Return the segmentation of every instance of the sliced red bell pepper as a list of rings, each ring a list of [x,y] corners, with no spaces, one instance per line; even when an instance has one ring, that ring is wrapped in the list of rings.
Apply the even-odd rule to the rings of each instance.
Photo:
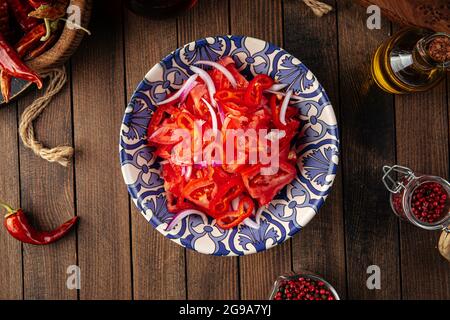
[[[184,187],[182,192],[182,196],[198,206],[205,209],[209,209],[210,202],[215,196],[217,194],[218,188],[217,184],[212,180],[208,178],[200,178],[198,179],[191,179]]]
[[[254,203],[251,198],[247,196],[243,196],[240,201],[238,209],[234,211],[229,212],[219,217],[216,221],[217,225],[221,228],[225,230],[232,228],[238,225],[252,214],[254,207]]]
[[[170,105],[164,105],[158,107],[151,117],[148,129],[148,132],[151,136],[151,133],[157,130],[165,119],[172,118],[176,118],[176,117],[180,111],[180,110]]]
[[[221,90],[216,92],[215,97],[218,101],[225,102],[229,102],[240,103],[244,95],[245,91],[243,90]]]
[[[268,89],[272,86],[274,82],[271,78],[266,75],[256,75],[250,82],[248,86],[244,95],[243,102],[246,105],[250,107],[256,107],[260,105],[262,100],[264,90]]]
[[[240,195],[246,189],[242,181],[241,177],[237,176],[234,178],[230,179],[222,184],[220,184],[220,188],[216,195],[210,203],[209,208],[209,214],[216,218],[226,213],[229,209],[231,201]]]

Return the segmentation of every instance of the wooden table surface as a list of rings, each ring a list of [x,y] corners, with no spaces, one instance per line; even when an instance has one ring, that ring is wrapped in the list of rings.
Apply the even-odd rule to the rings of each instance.
[[[70,74],[69,83],[36,124],[38,137],[48,145],[69,144],[77,149],[73,165],[67,168],[45,162],[23,146],[18,137],[18,120],[23,110],[39,93],[31,91],[18,101],[0,109],[0,140],[3,158],[0,164],[0,198],[33,214],[35,224],[45,230],[55,227],[76,213],[81,219],[78,229],[56,244],[42,247],[21,244],[10,237],[0,227],[0,299],[266,299],[275,277],[289,272],[307,269],[322,275],[335,285],[341,296],[348,299],[450,299],[450,264],[441,257],[436,248],[439,233],[421,230],[407,223],[400,223],[390,210],[387,192],[380,181],[382,165],[400,163],[417,171],[449,178],[449,82],[443,82],[427,93],[404,96],[393,96],[382,92],[374,85],[369,72],[370,58],[375,48],[397,28],[384,18],[380,30],[367,30],[365,9],[348,0],[328,1],[336,10],[319,19],[299,0],[200,0],[199,5],[180,18],[156,21],[138,17],[124,10],[119,1],[96,0],[94,14],[90,27],[93,35],[86,38],[67,66]],[[266,252],[238,258],[212,257],[188,251],[166,239],[149,226],[130,201],[119,167],[118,134],[125,106],[135,87],[149,69],[170,51],[188,42],[205,36],[218,34],[239,34],[253,36],[278,44],[303,61],[317,76],[328,92],[338,116],[342,143],[340,168],[330,197],[312,222],[291,240]],[[367,267],[375,264],[381,268],[381,290],[370,290],[366,288]],[[81,290],[69,290],[66,286],[69,265],[79,265],[81,272]]]

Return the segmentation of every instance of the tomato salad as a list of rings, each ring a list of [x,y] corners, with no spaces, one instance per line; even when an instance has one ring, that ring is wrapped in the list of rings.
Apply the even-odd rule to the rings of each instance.
[[[195,73],[185,81],[181,88],[163,101],[159,102],[148,126],[148,144],[153,147],[156,155],[160,157],[168,210],[176,215],[166,229],[171,230],[181,219],[191,214],[200,215],[206,223],[208,216],[216,220],[217,226],[223,229],[230,229],[242,223],[254,228],[260,227],[254,220],[279,191],[293,180],[296,175],[296,154],[291,147],[291,143],[299,130],[300,124],[298,108],[289,106],[290,99],[297,99],[290,90],[281,92],[287,85],[277,84],[269,76],[261,74],[250,80],[240,73],[231,57],[225,57],[218,62],[198,61],[190,69]],[[200,160],[193,150],[195,144],[205,150],[214,145],[215,155],[220,154],[225,148],[229,139],[239,140],[239,137],[228,138],[227,131],[240,129],[268,132],[263,137],[259,136],[257,145],[246,144],[241,151],[235,150],[240,161],[222,161],[224,156],[210,160]],[[272,165],[260,159],[251,159],[251,152],[261,147],[260,140],[264,140],[266,151],[271,157],[276,156],[277,163],[272,175],[263,172]],[[208,130],[214,133],[204,142],[200,133]],[[188,133],[185,138],[176,133],[178,129]],[[188,154],[184,162],[179,162],[180,154]],[[184,138],[194,141],[183,145]],[[242,147],[243,143],[235,143],[234,148]],[[206,72],[200,66],[210,69]]]

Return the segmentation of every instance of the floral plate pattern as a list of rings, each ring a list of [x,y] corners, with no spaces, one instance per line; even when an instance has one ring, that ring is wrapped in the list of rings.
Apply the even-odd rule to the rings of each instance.
[[[312,219],[324,202],[331,188],[336,172],[339,153],[339,143],[337,123],[332,106],[323,88],[310,70],[296,58],[277,46],[255,38],[231,35],[204,38],[188,44],[171,53],[149,71],[134,93],[126,109],[120,132],[120,159],[122,172],[129,192],[135,204],[150,224],[168,238],[185,247],[202,253],[223,256],[245,255],[265,250],[283,242],[294,235]],[[201,217],[193,215],[186,217],[170,232],[164,231],[174,215],[167,210],[163,181],[160,175],[160,167],[152,148],[146,145],[147,126],[158,102],[164,100],[169,93],[180,88],[183,83],[192,73],[188,67],[198,60],[216,61],[227,55],[233,57],[238,67],[246,76],[251,77],[256,74],[268,74],[278,82],[288,84],[300,98],[294,105],[300,109],[301,131],[295,144],[298,156],[298,176],[278,194],[256,220],[260,221],[260,229],[253,229],[243,224],[230,230],[223,230],[217,227],[214,220],[203,221]]]

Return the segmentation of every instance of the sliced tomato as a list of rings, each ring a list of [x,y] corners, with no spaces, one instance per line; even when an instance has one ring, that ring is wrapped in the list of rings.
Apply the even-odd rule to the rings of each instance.
[[[254,109],[260,105],[263,95],[263,89],[260,83],[254,83],[250,82],[249,86],[247,88],[243,98],[242,103],[246,106]]]
[[[194,122],[195,120],[193,116],[190,112],[186,111],[184,111],[179,113],[176,119],[176,122],[178,126],[178,128],[190,130],[193,130],[194,128]]]
[[[287,125],[283,125],[280,121],[280,116],[281,100],[278,104],[278,99],[276,95],[272,95],[270,98],[269,103],[271,111],[273,118],[273,122],[276,127],[280,129],[287,129]],[[298,108],[294,107],[288,106],[286,113],[286,120],[289,124],[290,121],[295,121],[299,122],[294,118],[298,115],[299,111]]]
[[[237,83],[237,88],[243,89],[248,87],[249,83],[247,79],[238,71],[234,63],[226,66],[227,70],[232,74],[235,79]]]
[[[235,178],[230,179],[222,184],[220,184],[220,188],[216,195],[210,203],[209,209],[209,213],[215,218],[227,212],[229,209],[231,201],[240,195],[246,189],[242,181],[241,177],[236,176]]]
[[[238,209],[235,211],[228,212],[218,218],[217,218],[216,222],[219,227],[225,230],[235,227],[241,223],[252,214],[254,207],[254,203],[251,198],[247,196],[243,196],[240,201]]]
[[[148,142],[151,144],[166,145],[174,145],[178,143],[182,140],[182,137],[178,136],[179,135],[174,135],[174,130],[176,130],[176,126],[174,125],[164,125],[166,126],[161,126],[153,132],[152,132],[148,138]]]
[[[253,113],[250,119],[248,126],[248,128],[254,129],[258,131],[260,129],[266,129],[270,128],[270,124],[272,120],[271,115],[267,109],[263,108],[261,108]]]
[[[173,145],[159,145],[154,152],[155,154],[156,155],[164,159],[170,159],[171,157],[171,151],[173,147]]]
[[[209,117],[209,111],[207,107],[202,100],[202,98],[208,98],[208,92],[205,84],[199,84],[190,91],[186,104],[189,111],[191,111],[194,115],[198,116],[206,121],[206,117]]]
[[[167,119],[175,116],[176,117],[180,111],[176,108],[170,105],[164,105],[158,107],[151,117],[148,129],[148,136],[150,136],[163,122],[163,121]]]
[[[296,168],[290,163],[280,160],[278,171],[272,175],[261,175],[261,169],[265,167],[260,164],[252,166],[241,172],[242,177],[245,187],[252,198],[256,199],[261,206],[269,203],[281,189],[293,180],[296,174]]]
[[[239,116],[247,113],[249,109],[241,104],[230,101],[226,102],[219,102],[224,111],[229,114],[236,116]]]
[[[166,191],[166,200],[167,207],[169,212],[177,213],[183,210],[191,209],[195,209],[197,207],[196,206],[187,200],[170,192],[171,191]]]
[[[200,207],[205,209],[209,209],[210,202],[215,196],[218,190],[217,184],[212,180],[208,178],[201,178],[199,179],[193,179],[188,182],[184,187],[182,192],[182,196],[192,202],[196,205]]]
[[[254,85],[256,83],[260,84],[263,90],[266,90],[270,88],[274,83],[273,79],[270,77],[266,75],[262,74],[255,76],[250,83],[250,85]]]
[[[213,69],[210,73],[210,75],[217,90],[229,89],[233,87],[232,86],[230,82],[225,76],[222,72],[216,69]]]
[[[232,65],[234,65],[235,64],[233,58],[229,56],[226,56],[222,58],[217,62],[220,64],[226,67],[227,66],[231,64]]]

